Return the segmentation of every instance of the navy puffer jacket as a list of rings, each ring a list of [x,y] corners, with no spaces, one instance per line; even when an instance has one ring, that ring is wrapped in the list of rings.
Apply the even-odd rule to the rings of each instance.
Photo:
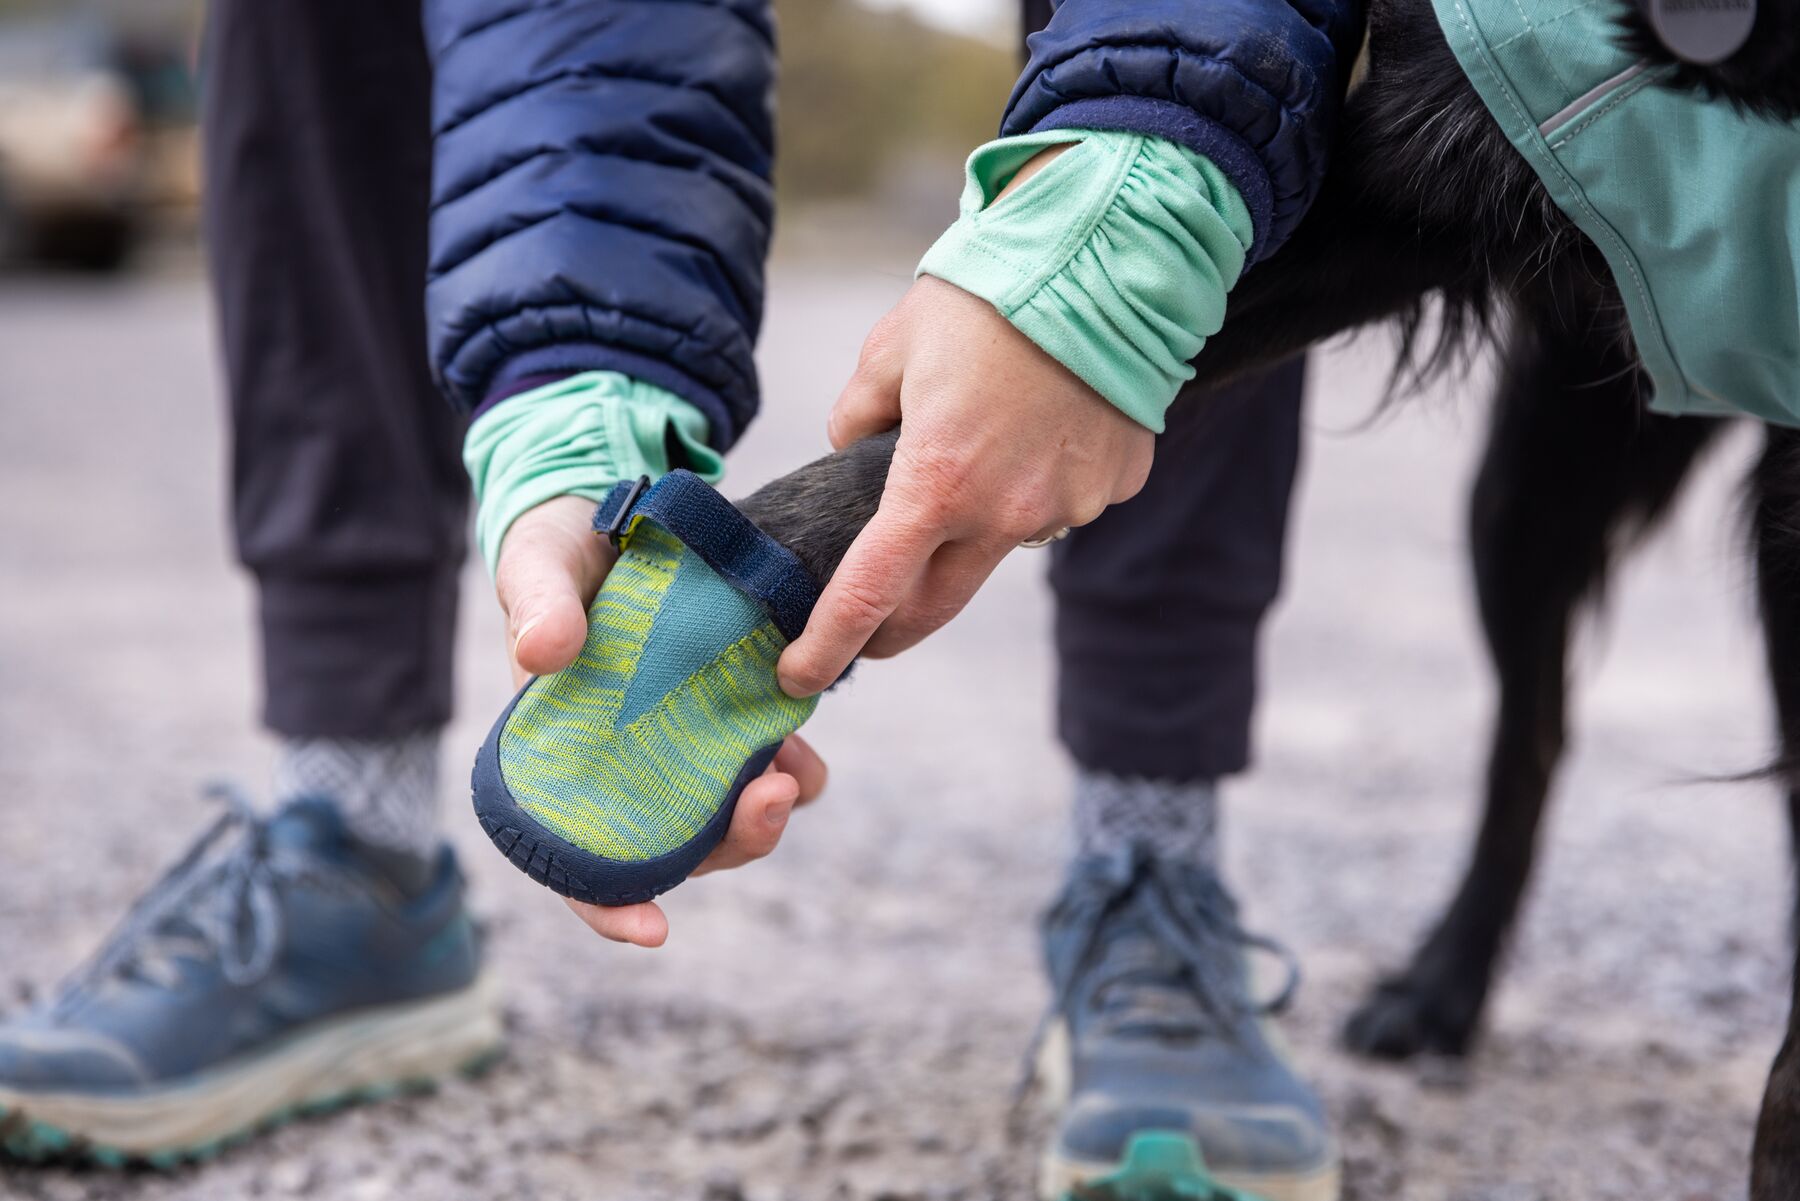
[[[1213,161],[1232,180],[1251,211],[1256,231],[1250,262],[1267,258],[1285,242],[1311,203],[1324,174],[1339,102],[1362,35],[1363,0],[1061,0],[1046,27],[1029,38],[1030,60],[1009,101],[1001,132],[1009,135],[1056,128],[1121,129],[1158,135],[1185,144]]]
[[[740,435],[759,404],[752,350],[763,312],[763,268],[772,222],[774,38],[767,0],[426,0],[426,32],[435,67],[435,155],[428,306],[432,362],[451,400],[467,410],[533,376],[591,369],[618,370],[683,395],[709,416],[713,443],[724,449]],[[1336,106],[1361,25],[1360,0],[1063,0],[1046,29],[1031,39],[1031,60],[1008,105],[1002,132],[1064,127],[1124,128],[1174,138],[1211,157],[1237,184],[1256,220],[1256,259],[1276,250],[1302,216],[1323,174]]]

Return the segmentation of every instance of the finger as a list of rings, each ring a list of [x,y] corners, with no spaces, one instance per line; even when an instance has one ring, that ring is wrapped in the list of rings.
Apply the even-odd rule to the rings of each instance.
[[[806,740],[795,734],[788,737],[778,751],[769,770],[793,776],[799,786],[799,795],[796,804],[805,804],[815,799],[823,792],[828,780],[828,766]]]
[[[513,660],[519,670],[530,675],[545,675],[560,671],[571,664],[579,654],[585,639],[586,627],[586,612],[574,588],[529,596],[529,607],[517,618],[508,618]]]
[[[800,787],[794,777],[781,773],[770,773],[759,777],[746,786],[740,795],[726,836],[693,873],[697,875],[740,866],[766,856],[774,850],[785,829],[792,810],[799,799]]]
[[[496,570],[496,590],[507,620],[512,657],[517,667],[532,674],[545,674],[563,669],[578,656],[586,635],[586,609],[612,560],[610,546],[591,532],[592,502],[578,497],[558,497],[523,514],[507,533]]]
[[[652,902],[616,907],[604,907],[565,898],[565,903],[591,929],[608,940],[651,948],[657,947],[665,943],[669,930],[667,919],[661,908]]]
[[[864,343],[857,367],[834,405],[827,422],[827,433],[833,447],[840,450],[860,438],[890,429],[901,422],[900,394],[904,357],[900,343],[901,323],[892,312],[874,328]]]
[[[1013,546],[1009,543],[961,541],[944,544],[932,557],[915,588],[873,635],[863,653],[872,658],[888,658],[912,647],[952,620],[972,598]]]
[[[786,648],[777,663],[777,678],[783,690],[793,697],[813,696],[833,683],[861,650],[878,627],[902,602],[941,541],[941,535],[913,516],[911,510],[894,507],[884,497],[884,506],[856,538],[814,608],[801,637]]]

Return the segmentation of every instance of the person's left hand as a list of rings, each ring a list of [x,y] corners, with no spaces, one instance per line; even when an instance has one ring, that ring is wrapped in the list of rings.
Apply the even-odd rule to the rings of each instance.
[[[608,541],[592,532],[593,501],[564,495],[521,514],[506,533],[496,565],[496,589],[507,620],[507,635],[515,689],[531,677],[561,671],[574,661],[586,641],[587,610],[616,557]],[[779,842],[792,809],[819,796],[828,774],[820,756],[797,735],[788,737],[767,771],[742,791],[726,836],[694,874],[740,866],[769,854]],[[609,908],[567,900],[569,907],[595,932],[608,939],[649,947],[660,946],[668,936],[667,917],[655,902]]]

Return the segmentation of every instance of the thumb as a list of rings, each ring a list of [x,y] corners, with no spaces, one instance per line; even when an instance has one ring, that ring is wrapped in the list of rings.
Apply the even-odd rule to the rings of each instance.
[[[528,674],[549,674],[566,668],[579,654],[586,637],[586,610],[614,558],[610,546],[591,530],[593,502],[579,497],[558,497],[527,511],[514,522],[503,540],[496,570],[496,590],[507,620],[509,649],[515,667]]]

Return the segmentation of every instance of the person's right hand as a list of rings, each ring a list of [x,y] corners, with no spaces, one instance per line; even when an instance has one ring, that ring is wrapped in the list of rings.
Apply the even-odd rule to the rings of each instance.
[[[551,674],[569,666],[581,652],[587,633],[587,610],[616,557],[609,542],[591,529],[594,501],[564,495],[522,513],[505,534],[496,565],[496,590],[507,621],[508,654],[516,689],[533,675]],[[828,777],[824,761],[796,734],[785,741],[768,770],[741,792],[728,833],[694,874],[740,866],[768,855],[778,843],[793,808],[818,797]],[[567,900],[569,906],[593,931],[611,940],[649,947],[661,945],[669,935],[667,917],[655,902],[609,908]]]
[[[802,636],[783,652],[778,669],[781,685],[791,696],[811,695],[832,684],[860,652],[876,657],[898,653],[946,623],[963,607],[1004,556],[1025,540],[1084,523],[1141,489],[1150,467],[1155,437],[1016,329],[988,302],[932,276],[922,276],[868,337],[855,373],[832,411],[827,431],[836,448],[899,424],[900,433],[877,513],[855,539],[815,607]]]

